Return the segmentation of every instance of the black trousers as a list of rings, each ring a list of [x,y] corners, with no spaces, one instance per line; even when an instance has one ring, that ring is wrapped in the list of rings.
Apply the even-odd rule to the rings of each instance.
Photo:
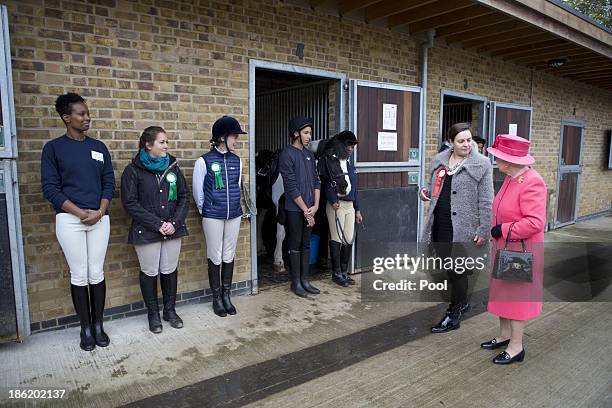
[[[310,249],[310,242],[312,227],[308,227],[307,222],[302,212],[292,211],[286,211],[286,220],[285,225],[287,240],[287,247],[288,251],[296,251],[309,253]]]
[[[449,257],[460,255],[462,254],[453,253],[453,247],[452,242],[453,238],[452,223],[450,229],[449,229],[447,225],[442,226],[434,222],[432,233],[432,240],[436,252],[436,256],[443,259]],[[446,272],[451,292],[450,304],[459,305],[463,305],[467,303],[468,295],[468,280],[467,271],[460,274],[451,269],[445,271]]]

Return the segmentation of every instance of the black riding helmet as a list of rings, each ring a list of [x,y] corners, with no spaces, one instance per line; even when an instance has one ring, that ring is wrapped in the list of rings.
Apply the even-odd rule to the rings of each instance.
[[[337,140],[348,146],[349,145],[354,145],[358,144],[358,141],[356,135],[352,132],[348,130],[346,130],[341,132],[336,136]]]
[[[212,127],[212,139],[209,141],[212,143],[218,144],[221,137],[226,137],[231,134],[247,134],[241,128],[240,123],[234,118],[230,116],[225,115],[215,121]]]
[[[291,138],[294,139],[294,135],[296,131],[298,132],[305,128],[309,126],[312,128],[314,127],[313,123],[313,119],[309,117],[298,116],[291,119],[289,123],[289,127],[288,127]]]

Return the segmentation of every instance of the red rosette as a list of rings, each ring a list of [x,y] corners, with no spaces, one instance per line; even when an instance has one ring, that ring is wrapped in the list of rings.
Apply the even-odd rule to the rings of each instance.
[[[432,195],[432,197],[438,197],[440,190],[441,184],[447,173],[447,169],[443,167],[437,171],[436,176],[436,181]]]

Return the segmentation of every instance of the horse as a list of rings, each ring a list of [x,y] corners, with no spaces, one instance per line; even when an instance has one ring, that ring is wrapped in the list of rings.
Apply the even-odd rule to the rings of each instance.
[[[280,225],[280,229],[277,221],[278,213],[278,203],[280,198],[283,193],[283,183],[279,173],[278,164],[278,159],[280,151],[263,150],[258,152],[255,159],[257,187],[257,208],[258,212],[257,223],[257,249],[258,255],[270,252],[269,248],[274,244],[280,240],[281,244],[284,237],[284,231]],[[282,265],[281,253],[278,245],[276,245],[275,254],[275,263]]]
[[[349,194],[353,187],[350,181],[347,164],[349,157],[346,145],[335,137],[321,141],[318,146],[316,155],[318,172],[322,181],[327,181],[334,190],[338,197],[343,197]]]

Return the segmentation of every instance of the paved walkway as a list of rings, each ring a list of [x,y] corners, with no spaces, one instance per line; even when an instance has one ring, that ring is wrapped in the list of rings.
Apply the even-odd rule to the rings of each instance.
[[[210,304],[197,304],[181,307],[178,311],[185,321],[185,329],[175,330],[165,324],[163,334],[155,335],[148,332],[145,315],[110,322],[106,326],[112,345],[89,353],[79,350],[77,328],[33,335],[22,344],[0,344],[0,406],[23,406],[25,402],[8,399],[10,389],[65,389],[62,401],[45,401],[43,405],[69,407],[156,406],[236,406],[243,405],[284,407],[329,406],[437,407],[452,406],[504,407],[525,406],[551,407],[612,406],[612,343],[608,339],[612,326],[609,302],[547,302],[541,317],[526,327],[526,362],[505,367],[491,365],[493,353],[478,349],[478,344],[496,334],[497,320],[485,311],[485,292],[480,278],[472,300],[473,308],[459,331],[440,335],[429,335],[428,327],[445,309],[442,304],[407,302],[362,302],[358,286],[342,289],[325,280],[317,283],[323,294],[309,299],[296,298],[283,286],[268,289],[256,296],[243,296],[235,299],[239,315],[220,319],[211,312]],[[547,234],[547,241],[581,242],[612,241],[612,217],[605,217],[561,229]],[[547,262],[573,259],[564,252],[547,257]],[[612,299],[608,291],[598,292],[601,299]]]

